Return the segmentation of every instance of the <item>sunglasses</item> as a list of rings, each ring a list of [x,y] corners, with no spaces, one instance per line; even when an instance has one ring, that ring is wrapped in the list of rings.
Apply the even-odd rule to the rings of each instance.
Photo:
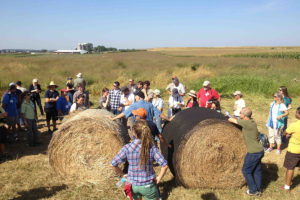
[[[274,98],[277,98],[277,96],[274,96]]]

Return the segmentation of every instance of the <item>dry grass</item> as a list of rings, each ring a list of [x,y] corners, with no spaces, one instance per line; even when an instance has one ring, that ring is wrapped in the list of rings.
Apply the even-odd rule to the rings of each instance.
[[[80,70],[88,80],[88,88],[92,94],[91,98],[97,107],[100,91],[104,86],[111,88],[113,81],[118,80],[123,84],[127,84],[128,77],[133,77],[138,80],[150,79],[153,88],[164,89],[169,82],[172,75],[176,74],[189,89],[200,89],[192,85],[199,79],[221,77],[225,74],[233,74],[237,76],[241,74],[251,75],[277,81],[278,86],[287,83],[294,77],[300,77],[299,68],[300,62],[296,60],[282,59],[208,57],[201,53],[201,57],[184,57],[185,55],[200,56],[198,49],[188,52],[177,49],[182,56],[165,55],[158,52],[139,52],[96,55],[47,55],[23,57],[5,56],[0,56],[0,86],[2,91],[6,88],[8,83],[21,79],[27,87],[32,79],[38,77],[44,89],[48,82],[52,79],[62,87],[67,76],[75,76]],[[50,137],[47,133],[44,118],[41,117],[39,124],[40,138],[43,143],[40,147],[30,148],[26,145],[26,141],[22,139],[20,143],[7,145],[7,150],[12,155],[12,159],[0,164],[0,199],[123,199],[123,195],[120,189],[116,189],[114,180],[108,181],[102,185],[87,184],[79,185],[62,180],[50,167],[46,153]],[[277,155],[273,152],[266,154],[263,160],[264,165],[263,172],[263,184],[264,192],[262,198],[250,198],[254,199],[268,199],[272,200],[291,199],[299,199],[300,193],[300,170],[296,168],[293,182],[295,186],[289,194],[280,190],[279,186],[284,183],[286,169],[282,165],[286,150],[281,155]],[[164,199],[250,199],[245,194],[246,187],[235,189],[189,189],[176,185],[169,170],[159,187]],[[248,106],[253,110],[254,118],[258,125],[261,132],[266,133],[265,122],[267,118],[270,103],[272,99],[253,93],[245,93],[245,100]],[[289,122],[294,122],[295,109],[300,103],[299,93],[297,91],[299,85],[294,83],[288,87],[294,87],[296,92],[292,94],[294,107],[291,111]],[[222,98],[222,110],[232,111],[233,101],[232,97]],[[219,54],[213,47],[214,55],[229,53],[224,48]],[[190,67],[195,64],[200,64],[195,73]],[[254,52],[266,52],[266,50],[255,49]],[[243,49],[235,49],[236,53],[242,53]],[[163,92],[163,98],[167,101],[167,95]],[[293,51],[296,49],[290,48],[286,51]],[[231,86],[232,92],[236,89]],[[155,171],[160,171],[158,166]],[[208,55],[212,53],[203,52]]]

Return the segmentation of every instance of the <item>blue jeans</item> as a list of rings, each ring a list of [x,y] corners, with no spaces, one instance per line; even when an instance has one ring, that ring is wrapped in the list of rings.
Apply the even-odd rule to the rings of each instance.
[[[244,176],[248,185],[248,187],[251,193],[261,192],[262,175],[261,160],[262,159],[264,155],[264,151],[260,151],[262,152],[254,153],[247,153],[245,158],[244,163],[242,170]]]
[[[119,115],[121,112],[117,109],[115,110],[110,110],[111,113],[115,115]]]

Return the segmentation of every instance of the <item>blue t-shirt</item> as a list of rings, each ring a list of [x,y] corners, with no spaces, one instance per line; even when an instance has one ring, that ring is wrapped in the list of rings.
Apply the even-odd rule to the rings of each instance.
[[[64,97],[60,96],[56,103],[56,108],[58,112],[59,110],[62,111],[63,114],[66,115],[69,113],[70,105],[68,101]]]
[[[5,110],[8,114],[9,117],[13,117],[18,115],[17,107],[17,103],[18,103],[16,95],[10,93],[6,93],[3,99],[2,104],[3,104],[7,105],[5,106]]]
[[[54,98],[54,99],[58,97],[59,95],[59,93],[58,92],[54,90],[54,91],[47,90],[45,94],[45,98],[50,98],[48,99],[53,98]],[[45,102],[45,109],[52,109],[54,108],[55,110],[56,106],[56,102]]]
[[[153,119],[154,115],[157,119],[161,117],[160,116],[161,112],[156,108],[153,105],[153,104],[143,100],[139,100],[141,101],[136,102],[130,106],[123,112],[126,118],[132,116],[132,110],[137,110],[139,108],[143,108],[147,111],[147,115],[146,120],[149,121],[153,121]]]

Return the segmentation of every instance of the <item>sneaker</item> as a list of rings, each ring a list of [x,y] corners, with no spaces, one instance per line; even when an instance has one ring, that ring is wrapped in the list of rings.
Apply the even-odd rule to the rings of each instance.
[[[263,193],[256,191],[258,192],[252,193],[251,193],[249,189],[246,191],[246,192],[247,195],[252,196],[261,196],[262,194]]]
[[[273,149],[269,148],[264,152],[270,153],[272,150]]]
[[[277,150],[276,154],[280,155],[281,154],[281,150],[277,149]]]

